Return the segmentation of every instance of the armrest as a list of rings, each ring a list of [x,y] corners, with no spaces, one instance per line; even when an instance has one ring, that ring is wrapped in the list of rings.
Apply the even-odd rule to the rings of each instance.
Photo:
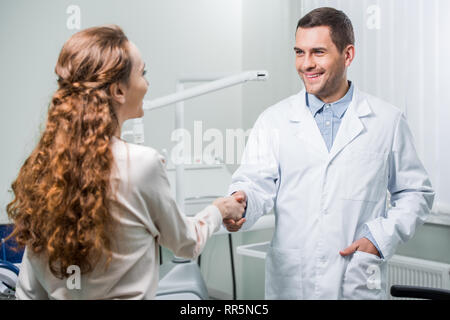
[[[423,299],[440,300],[450,300],[450,290],[432,288],[412,286],[400,285],[392,285],[390,291],[391,295],[395,297],[419,298]]]

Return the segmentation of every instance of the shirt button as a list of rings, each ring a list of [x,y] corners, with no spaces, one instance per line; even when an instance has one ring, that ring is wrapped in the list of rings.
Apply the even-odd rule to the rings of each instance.
[[[326,121],[326,125],[329,126],[330,125],[330,121]]]

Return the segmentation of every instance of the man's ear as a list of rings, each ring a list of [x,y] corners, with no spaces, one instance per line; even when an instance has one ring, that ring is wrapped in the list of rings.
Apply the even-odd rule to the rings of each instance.
[[[353,60],[355,56],[355,49],[354,45],[349,45],[344,49],[345,59],[345,63],[346,67],[349,67]]]
[[[109,89],[110,91],[111,96],[115,102],[119,104],[119,105],[123,105],[125,102],[125,87],[123,84],[119,82],[114,82],[116,83],[111,84]]]

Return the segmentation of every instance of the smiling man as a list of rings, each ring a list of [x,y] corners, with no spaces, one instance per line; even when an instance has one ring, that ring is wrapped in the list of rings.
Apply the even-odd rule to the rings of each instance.
[[[418,226],[424,222],[432,206],[434,195],[430,182],[414,148],[412,136],[404,116],[398,108],[359,90],[346,76],[355,55],[354,33],[351,21],[344,13],[332,8],[317,8],[298,21],[295,40],[296,68],[304,84],[305,89],[269,108],[259,116],[249,138],[241,165],[233,176],[229,192],[247,203],[245,218],[237,222],[224,220],[225,225],[230,232],[250,228],[259,217],[273,209],[276,217],[274,234],[266,259],[266,299],[382,299],[386,297],[386,261],[394,254],[398,244],[410,239]],[[386,207],[388,190],[390,194],[391,208]]]
[[[347,67],[351,64],[355,53],[353,31],[350,24],[337,31],[338,35],[334,35],[334,40],[331,29],[326,26],[309,27],[300,27],[305,23],[302,22],[296,33],[296,45],[294,48],[296,55],[296,68],[303,81],[307,92],[317,97],[325,103],[331,103],[337,101],[346,94],[349,88],[346,73]]]

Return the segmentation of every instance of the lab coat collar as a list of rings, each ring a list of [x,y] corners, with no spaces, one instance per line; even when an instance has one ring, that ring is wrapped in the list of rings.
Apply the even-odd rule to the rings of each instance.
[[[306,104],[306,92],[304,89],[292,98],[289,110],[289,121],[295,123],[301,123],[301,125],[296,127],[295,135],[308,143],[320,152],[330,156],[330,161],[346,146],[365,130],[363,123],[360,118],[368,116],[373,113],[364,94],[355,86],[352,100],[344,116],[331,150],[328,150],[318,127]]]

